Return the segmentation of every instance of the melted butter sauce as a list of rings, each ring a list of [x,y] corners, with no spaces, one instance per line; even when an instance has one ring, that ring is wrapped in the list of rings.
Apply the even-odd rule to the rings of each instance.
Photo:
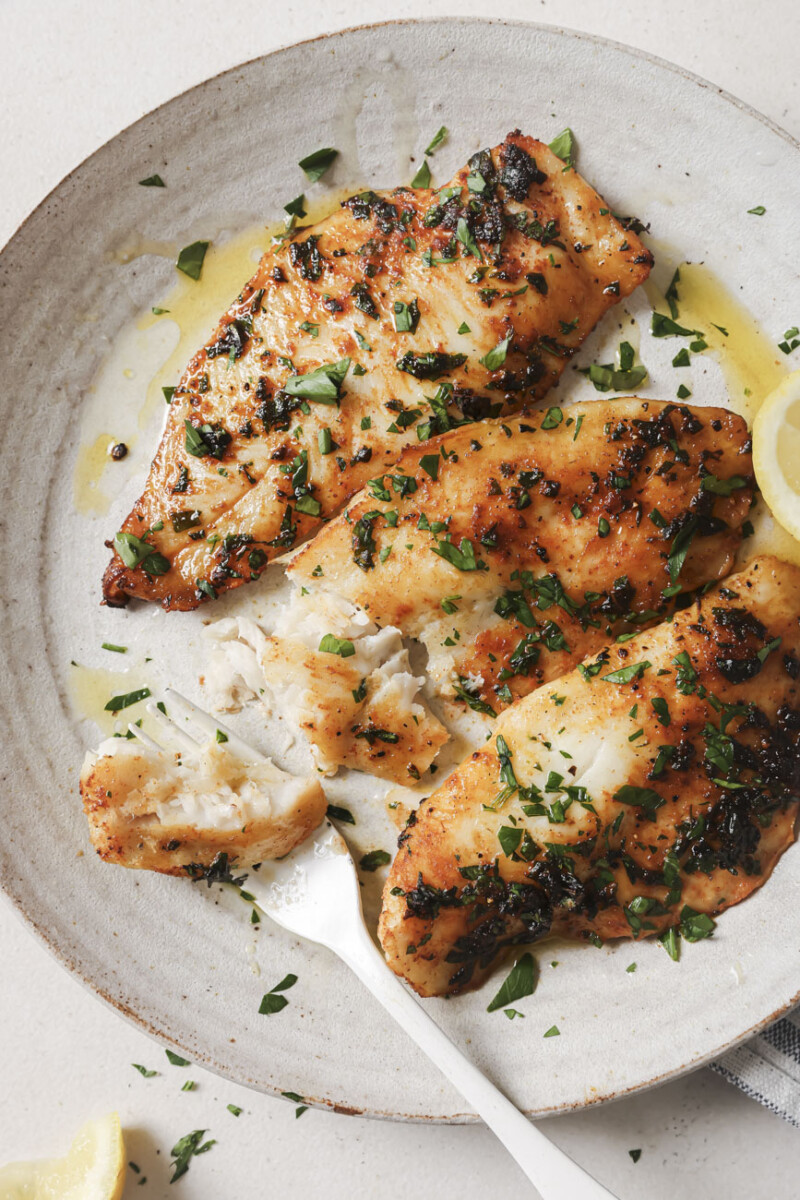
[[[154,724],[146,712],[146,701],[142,701],[115,714],[105,710],[105,705],[113,698],[153,684],[152,678],[147,678],[144,670],[134,666],[127,670],[115,670],[108,668],[95,668],[76,664],[71,666],[68,678],[68,691],[70,704],[77,719],[87,719],[93,721],[100,729],[104,737],[112,736],[116,732],[125,733],[130,722],[142,721],[143,729]]]
[[[110,498],[99,484],[107,466],[111,463],[110,452],[111,447],[116,444],[116,440],[110,433],[100,433],[94,440],[81,448],[76,465],[73,480],[73,491],[75,508],[80,513],[86,515],[103,515],[108,509]]]
[[[780,383],[787,373],[784,357],[756,319],[743,304],[726,289],[705,264],[689,263],[680,265],[679,298],[679,323],[702,331],[710,352],[720,364],[727,385],[730,407],[745,418],[750,426],[765,397]]]

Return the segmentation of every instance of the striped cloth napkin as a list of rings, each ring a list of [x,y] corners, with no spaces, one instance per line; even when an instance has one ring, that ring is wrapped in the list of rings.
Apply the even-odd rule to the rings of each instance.
[[[800,1008],[773,1024],[751,1040],[732,1050],[711,1064],[712,1069],[752,1098],[794,1125],[800,1128]]]

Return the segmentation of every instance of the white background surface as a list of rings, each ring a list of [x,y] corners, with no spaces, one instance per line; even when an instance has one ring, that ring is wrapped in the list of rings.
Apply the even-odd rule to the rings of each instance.
[[[397,1193],[445,1199],[484,1189],[496,1200],[534,1194],[484,1128],[395,1125],[312,1111],[295,1121],[293,1106],[227,1084],[200,1070],[172,1068],[158,1046],[99,1003],[54,963],[7,909],[0,907],[0,1161],[62,1152],[82,1119],[117,1107],[127,1132],[129,1155],[149,1178],[146,1186],[126,1188],[126,1197],[219,1200],[221,1196],[395,1199]],[[287,43],[344,26],[400,16],[486,15],[488,6],[475,0],[406,0],[402,8],[382,0],[230,1],[107,0],[0,0],[0,244],[50,189],[86,155],[140,115],[209,75]],[[546,1123],[545,1130],[625,1200],[795,1199],[800,1134],[705,1071],[630,1101]],[[800,103],[796,54],[800,39],[800,9],[788,0],[764,0],[757,6],[738,0],[494,0],[491,15],[534,20],[593,32],[652,51],[709,78],[800,136]],[[170,1189],[168,1150],[182,1134],[203,1126],[219,1143]],[[159,1076],[144,1080],[129,1066],[134,1061],[159,1070]],[[187,1076],[198,1081],[194,1092],[179,1091]],[[225,1109],[229,1102],[243,1107],[238,1120]],[[643,1149],[636,1166],[626,1152]],[[746,170],[747,146],[736,148]]]

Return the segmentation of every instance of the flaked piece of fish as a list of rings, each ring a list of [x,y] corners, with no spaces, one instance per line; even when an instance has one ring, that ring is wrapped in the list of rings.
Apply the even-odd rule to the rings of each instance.
[[[426,771],[449,734],[419,694],[426,678],[413,673],[400,631],[392,626],[378,628],[362,610],[332,595],[303,595],[299,590],[281,613],[272,635],[248,618],[225,618],[205,630],[212,649],[204,681],[216,706],[229,710],[258,697],[272,715],[279,715],[308,739],[315,766],[328,776],[344,765],[397,782],[411,782]]]
[[[653,258],[628,223],[615,218],[608,203],[545,145],[516,131],[499,146],[474,155],[445,188],[366,191],[344,202],[339,211],[313,227],[298,227],[279,246],[265,254],[256,272],[180,379],[169,406],[165,430],[142,494],[117,532],[102,587],[105,603],[122,606],[131,596],[160,603],[167,609],[191,609],[227,590],[258,579],[268,561],[305,540],[371,477],[387,469],[404,447],[460,423],[514,410],[545,395],[604,313],[631,293],[649,274]]]
[[[763,884],[794,838],[800,794],[800,569],[764,556],[663,623],[622,644],[612,644],[551,686],[541,687],[502,713],[492,739],[469,757],[409,818],[385,887],[379,932],[389,965],[424,995],[451,993],[480,981],[505,947],[534,940],[550,931],[571,938],[598,940],[666,935],[665,947],[677,954],[678,931],[693,942],[713,931],[713,915],[741,901]]]
[[[209,739],[192,750],[173,751],[145,745],[139,741],[111,737],[85,756],[79,786],[94,848],[104,861],[132,868],[152,870],[166,874],[200,876],[220,862],[243,865],[284,856],[310,834],[325,816],[326,800],[318,779],[292,776],[258,755],[249,760],[232,750],[227,743]]]

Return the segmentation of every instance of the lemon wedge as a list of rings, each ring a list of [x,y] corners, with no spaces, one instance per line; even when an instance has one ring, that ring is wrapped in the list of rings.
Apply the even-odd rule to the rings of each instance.
[[[800,370],[784,378],[782,383],[767,396],[757,414],[753,426],[753,461],[756,478],[764,499],[776,520],[795,538],[800,539]]]
[[[118,1114],[111,1113],[99,1119],[87,1122],[78,1132],[67,1155],[63,1159],[13,1163],[0,1169],[0,1200],[118,1200],[122,1195],[125,1178],[125,1149]]]

